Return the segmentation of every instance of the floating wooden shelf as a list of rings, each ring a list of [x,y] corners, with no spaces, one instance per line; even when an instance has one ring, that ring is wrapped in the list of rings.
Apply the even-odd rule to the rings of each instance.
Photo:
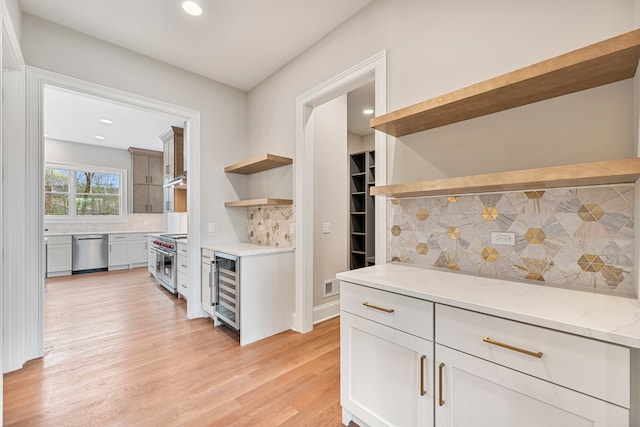
[[[279,156],[271,154],[266,154],[261,156],[225,167],[224,171],[228,173],[251,174],[287,165],[292,164],[293,159],[286,157]]]
[[[293,205],[293,200],[289,199],[259,198],[261,199],[256,199],[235,201],[225,202],[225,207],[251,207],[274,206],[280,206]]]
[[[640,55],[640,30],[635,30],[621,35],[488,80],[402,109],[371,119],[371,127],[397,137],[442,126],[493,113],[631,78],[635,75]]]
[[[640,178],[640,157],[627,159],[606,161],[504,172],[462,177],[437,179],[410,183],[372,187],[371,195],[383,195],[401,198],[407,197],[449,195],[489,192],[497,192],[519,190],[529,190],[594,185],[631,183]]]

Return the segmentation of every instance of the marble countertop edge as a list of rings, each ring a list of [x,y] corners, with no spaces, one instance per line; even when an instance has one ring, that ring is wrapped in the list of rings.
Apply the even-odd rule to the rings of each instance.
[[[549,286],[476,276],[399,264],[391,263],[336,274],[338,279],[413,297],[547,328],[640,349],[640,303],[636,298]]]

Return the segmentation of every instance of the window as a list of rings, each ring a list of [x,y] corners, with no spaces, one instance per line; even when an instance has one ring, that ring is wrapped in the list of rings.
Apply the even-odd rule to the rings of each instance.
[[[123,183],[124,171],[106,170],[98,170],[86,167],[61,167],[54,165],[45,165],[45,215],[51,218],[94,218],[99,217],[108,218],[121,217],[123,210]]]

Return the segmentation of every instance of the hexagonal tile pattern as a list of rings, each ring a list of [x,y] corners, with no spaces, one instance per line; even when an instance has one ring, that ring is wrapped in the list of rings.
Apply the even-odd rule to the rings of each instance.
[[[597,204],[584,204],[578,209],[577,213],[583,221],[599,221],[604,214],[604,210]]]
[[[419,221],[424,221],[429,217],[429,213],[427,209],[423,208],[421,208],[416,212],[416,216]]]
[[[483,258],[486,262],[496,262],[500,256],[495,248],[487,247],[482,250],[481,254]]]
[[[540,274],[536,273],[528,273],[525,277],[525,279],[530,280],[545,281],[544,277]]]
[[[610,289],[621,295],[632,295],[634,290],[633,273],[637,267],[634,255],[634,199],[635,185],[631,184],[611,185],[494,193],[407,198],[388,201],[386,210],[388,217],[387,236],[388,258],[397,257],[395,261],[429,267],[434,267],[515,280],[524,279],[541,283],[578,288]],[[493,231],[512,232],[516,234],[516,245],[495,246],[489,242]],[[279,230],[273,230],[272,238]]]
[[[598,272],[604,268],[605,264],[599,256],[590,254],[583,254],[577,262],[581,269],[586,272]]]
[[[540,244],[545,240],[546,236],[543,230],[539,228],[530,228],[525,232],[524,236],[527,241],[532,244]]]
[[[528,199],[538,199],[542,198],[545,192],[546,191],[525,191],[524,193]]]
[[[426,243],[419,243],[416,248],[416,250],[419,254],[424,255],[426,255],[428,252],[428,247]]]
[[[485,207],[482,212],[482,217],[485,221],[489,222],[493,222],[494,221],[498,218],[499,214],[498,210],[494,207],[490,206],[491,207]]]
[[[446,232],[447,237],[452,240],[455,240],[459,238],[461,234],[461,232],[459,228],[455,226],[449,226]]]

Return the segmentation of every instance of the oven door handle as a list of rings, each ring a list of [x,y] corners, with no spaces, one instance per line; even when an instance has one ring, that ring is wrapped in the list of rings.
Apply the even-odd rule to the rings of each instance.
[[[173,252],[169,252],[158,248],[154,248],[154,250],[162,254],[169,256],[173,256],[174,254]]]

